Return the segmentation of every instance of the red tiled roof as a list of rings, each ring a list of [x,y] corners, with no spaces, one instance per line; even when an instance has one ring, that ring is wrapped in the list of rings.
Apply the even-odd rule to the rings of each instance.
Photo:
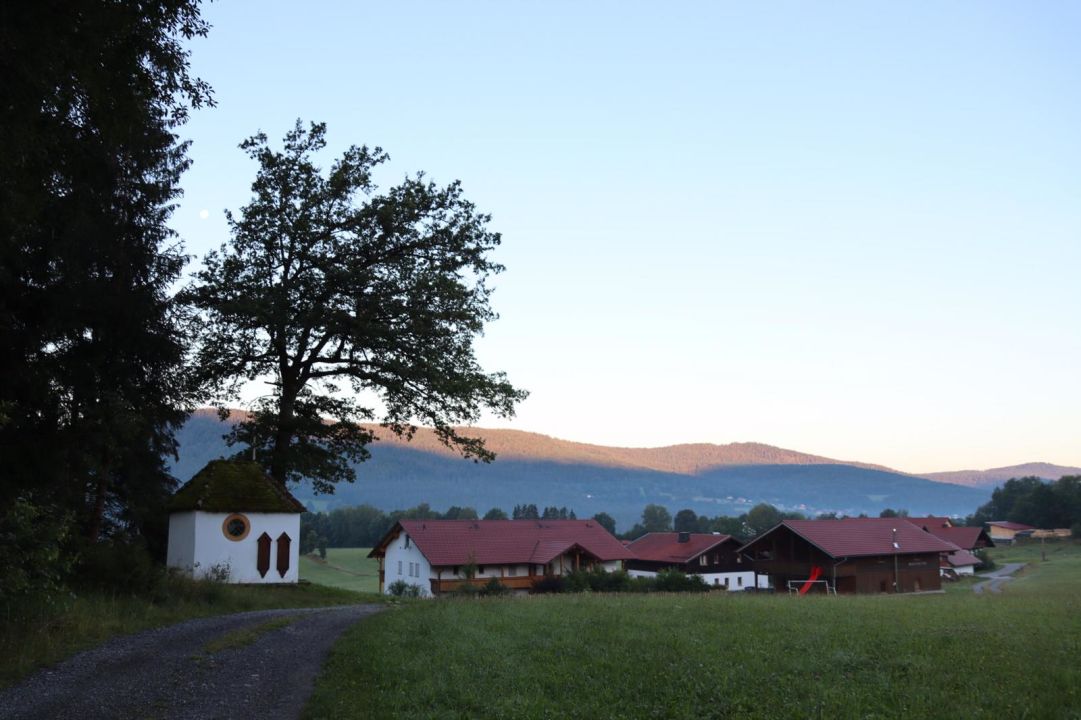
[[[972,566],[980,564],[980,559],[966,550],[961,550],[945,556],[946,561],[951,567]]]
[[[965,550],[970,550],[976,548],[981,535],[985,534],[982,528],[978,527],[941,527],[937,528],[931,527],[927,531],[933,535],[941,539],[952,543]]]
[[[372,551],[371,556],[378,557],[384,555],[386,543],[396,534],[399,525],[433,566],[465,565],[471,561],[479,565],[508,564],[545,564],[572,548],[577,547],[601,561],[632,559],[633,555],[613,536],[594,520],[401,520]]]
[[[730,535],[703,533],[690,533],[688,541],[681,544],[678,540],[680,533],[649,533],[630,543],[627,547],[639,560],[662,562],[686,563],[707,551],[725,542],[733,540]]]
[[[1032,526],[1027,525],[1010,521],[991,521],[986,524],[1006,529],[1016,531],[1033,530],[1037,529]]]
[[[940,528],[949,528],[954,526],[950,518],[943,516],[928,516],[924,517],[907,517],[906,519],[910,522],[929,531]]]
[[[834,558],[881,555],[910,554],[936,552],[952,552],[959,549],[956,545],[938,538],[901,518],[847,518],[836,520],[787,520],[744,546],[745,548],[756,543],[782,526],[787,527],[792,531]]]

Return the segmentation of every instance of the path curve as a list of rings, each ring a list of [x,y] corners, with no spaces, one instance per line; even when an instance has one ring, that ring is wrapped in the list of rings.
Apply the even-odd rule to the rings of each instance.
[[[1026,563],[1009,563],[989,573],[978,575],[987,579],[983,582],[973,585],[972,589],[976,594],[981,594],[986,590],[991,593],[999,593],[1003,584],[1008,581],[1013,579],[1014,573],[1024,567]]]
[[[166,720],[229,718],[258,718],[262,720],[297,720],[310,695],[317,675],[330,648],[343,631],[357,621],[384,608],[372,604],[322,608],[267,610],[198,619],[114,639],[95,649],[77,655],[48,670],[40,671],[19,685],[0,692],[0,719],[115,720],[152,718]],[[281,617],[294,617],[290,624],[264,632],[248,645],[209,652],[206,645],[233,631],[260,626]]]

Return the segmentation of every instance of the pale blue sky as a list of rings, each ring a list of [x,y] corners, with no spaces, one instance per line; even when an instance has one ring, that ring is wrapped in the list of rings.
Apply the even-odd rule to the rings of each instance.
[[[478,344],[482,362],[533,393],[514,420],[485,422],[587,442],[632,446],[751,440],[912,471],[981,468],[1036,460],[1081,465],[1081,291],[1081,5],[1074,3],[806,3],[220,2],[205,7],[211,37],[193,44],[195,71],[214,86],[219,106],[196,113],[183,134],[194,141],[185,198],[173,221],[191,253],[199,256],[228,237],[221,210],[245,203],[255,167],[235,145],[259,129],[278,140],[297,118],[326,121],[335,153],[350,144],[380,145],[392,155],[383,185],[420,169],[441,183],[456,179],[504,236],[494,304],[502,316]]]

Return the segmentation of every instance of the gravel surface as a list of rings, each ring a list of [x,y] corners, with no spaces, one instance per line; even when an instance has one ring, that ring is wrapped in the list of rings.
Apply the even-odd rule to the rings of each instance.
[[[986,580],[973,586],[973,591],[977,594],[982,594],[985,590],[991,593],[999,593],[1003,584],[1008,581],[1013,579],[1013,574],[1017,571],[1024,567],[1025,563],[1012,563],[1006,564],[992,572],[978,576],[982,578],[986,578]]]
[[[326,608],[258,611],[194,620],[109,641],[100,647],[75,656],[50,669],[35,674],[21,684],[0,693],[0,717],[4,719],[76,719],[80,720],[256,718],[263,720],[294,720],[300,716],[328,651],[340,634],[356,621],[381,609],[378,604]],[[210,653],[205,646],[232,631],[257,627],[282,616],[296,618],[286,626],[266,631],[249,644]]]

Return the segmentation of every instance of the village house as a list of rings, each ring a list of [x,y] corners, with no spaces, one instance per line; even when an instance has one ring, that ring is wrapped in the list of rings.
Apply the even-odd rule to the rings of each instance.
[[[948,518],[929,516],[927,517],[909,517],[908,521],[927,532],[941,539],[956,545],[959,549],[941,557],[940,566],[940,573],[946,577],[969,575],[975,574],[975,570],[982,560],[972,552],[978,549],[993,547],[994,543],[984,529],[980,527],[956,526]]]
[[[626,571],[633,577],[655,577],[658,572],[666,570],[675,570],[688,575],[697,575],[708,585],[729,590],[740,591],[755,587],[755,575],[749,562],[745,563],[738,551],[742,543],[731,536],[718,533],[667,532],[663,533],[649,533],[626,545],[635,558],[626,561]]]
[[[891,593],[941,590],[940,555],[958,550],[956,545],[938,538],[901,518],[847,518],[838,520],[786,520],[743,546],[739,551],[752,562],[756,573],[768,575],[770,586],[778,592]]]
[[[1016,539],[1030,535],[1037,529],[1025,524],[1008,521],[991,521],[986,523],[989,536],[994,543],[1012,544]]]
[[[230,460],[216,460],[209,463],[176,492],[170,502],[167,565],[196,578],[211,578],[234,583],[296,583],[298,579],[300,515],[306,508],[285,489],[269,477],[257,462]]]
[[[438,595],[455,590],[464,583],[482,584],[494,577],[507,588],[522,593],[530,591],[536,581],[544,577],[564,575],[576,570],[601,568],[609,572],[623,569],[623,563],[634,556],[595,520],[400,520],[388,531],[368,556],[379,559],[379,589],[384,593],[397,581],[417,587],[422,596]]]

